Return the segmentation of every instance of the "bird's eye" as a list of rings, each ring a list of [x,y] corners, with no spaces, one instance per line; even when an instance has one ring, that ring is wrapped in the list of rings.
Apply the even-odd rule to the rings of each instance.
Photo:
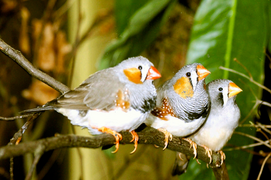
[[[190,77],[191,75],[190,71],[189,73],[188,71],[186,74],[187,77]]]
[[[217,90],[222,91],[223,91],[223,88],[221,87]]]
[[[138,66],[138,69],[141,70],[142,70],[142,66]]]

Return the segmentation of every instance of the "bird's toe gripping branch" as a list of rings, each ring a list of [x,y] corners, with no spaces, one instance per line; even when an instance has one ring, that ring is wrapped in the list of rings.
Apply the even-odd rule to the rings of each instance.
[[[134,130],[130,132],[132,136],[132,140],[129,142],[133,142],[134,140],[134,150],[129,154],[133,154],[137,149],[138,143],[139,138],[136,132]]]
[[[170,141],[172,141],[173,138],[171,132],[170,134],[167,130],[163,129],[157,129],[160,131],[164,133],[165,137],[165,145],[163,149],[164,150],[167,148],[169,140]]]
[[[226,158],[226,157],[225,153],[221,150],[219,150],[218,153],[219,153],[221,158],[221,162],[219,166],[221,166]]]
[[[205,154],[207,154],[210,160],[209,163],[210,165],[212,161],[212,150],[206,146],[205,145],[201,145],[205,150]]]
[[[197,144],[190,139],[186,138],[184,138],[182,139],[188,142],[189,142],[190,146],[190,148],[193,148],[194,160],[197,156]]]
[[[104,132],[110,134],[114,136],[116,142],[115,143],[116,150],[111,153],[116,153],[118,151],[119,147],[119,141],[122,140],[122,135],[119,133],[110,129],[105,127],[98,128],[99,131]]]

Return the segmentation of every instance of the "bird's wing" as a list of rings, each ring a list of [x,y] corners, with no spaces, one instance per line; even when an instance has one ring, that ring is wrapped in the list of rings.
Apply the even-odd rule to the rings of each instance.
[[[119,78],[117,76],[114,72],[112,68],[108,68],[110,69],[103,70],[96,73],[91,76],[80,85],[79,87],[64,94],[47,105],[52,106],[59,108],[75,109],[84,110],[94,109],[107,110],[111,109],[115,106],[118,99],[117,95],[124,94],[125,88],[125,84],[120,82]]]

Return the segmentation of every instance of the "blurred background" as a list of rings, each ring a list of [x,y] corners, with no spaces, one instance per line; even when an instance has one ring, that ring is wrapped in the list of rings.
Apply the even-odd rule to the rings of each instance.
[[[153,62],[163,77],[154,82],[157,87],[170,78],[184,65],[195,62],[201,62],[211,73],[206,82],[219,78],[225,78],[233,80],[243,91],[236,99],[242,113],[240,124],[236,131],[255,136],[264,141],[270,140],[270,132],[255,126],[254,123],[262,123],[266,128],[270,128],[270,106],[262,102],[271,102],[270,93],[249,81],[252,79],[270,89],[271,85],[270,76],[271,61],[270,57],[271,7],[270,1],[262,0],[257,1],[249,0],[244,1],[238,0],[225,1],[209,0],[69,0],[0,0],[0,37],[12,47],[21,51],[26,58],[38,68],[65,84],[71,88],[76,87],[90,75],[97,71],[117,64],[128,57],[143,55]],[[206,167],[205,163],[197,164],[195,160],[191,161],[189,168],[185,174],[179,177],[172,177],[171,172],[175,156],[175,152],[154,147],[153,145],[139,145],[138,149],[134,155],[129,154],[133,149],[133,145],[121,145],[117,154],[111,154],[112,149],[107,150],[82,148],[60,149],[45,153],[41,158],[33,175],[32,179],[129,179],[159,179],[163,180],[192,179],[215,179],[211,169]],[[23,69],[2,53],[0,53],[0,116],[9,117],[16,115],[20,111],[42,105],[58,96],[58,92],[27,74]],[[226,162],[230,179],[256,179],[263,164],[262,179],[271,175],[271,160],[267,158],[271,151],[269,146],[258,145],[253,149],[244,146],[260,142],[239,134],[235,134],[224,149],[227,157]],[[22,141],[30,141],[53,136],[57,134],[74,134],[90,136],[87,130],[71,126],[67,119],[55,112],[46,112],[33,122],[24,134]],[[26,119],[20,119],[10,122],[0,121],[0,146],[5,146],[24,123]],[[33,160],[33,154],[26,155],[14,158],[14,179],[24,179],[26,174],[29,170]],[[9,179],[9,160],[0,160],[0,179]],[[246,75],[248,79],[240,75],[219,69],[220,65],[229,68]]]

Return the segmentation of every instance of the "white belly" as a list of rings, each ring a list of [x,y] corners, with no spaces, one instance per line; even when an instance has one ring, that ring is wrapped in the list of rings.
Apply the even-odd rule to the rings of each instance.
[[[102,134],[97,129],[102,127],[106,127],[118,132],[123,130],[127,130],[131,131],[134,130],[142,124],[145,119],[145,114],[139,111],[132,109],[125,112],[120,108],[115,108],[117,109],[111,111],[93,110],[88,110],[88,111],[85,115],[85,116],[80,115],[78,110],[64,109],[59,108],[57,111],[67,117],[71,122],[71,124],[80,126],[83,128],[88,128],[91,134]]]
[[[156,129],[165,129],[170,133],[175,136],[182,137],[188,136],[189,135],[196,131],[204,122],[205,120],[204,118],[200,118],[192,121],[190,122],[185,122],[185,121],[175,117],[169,115],[165,117],[169,120],[163,120],[159,118],[152,115],[151,114],[147,120],[146,119],[146,124]]]

